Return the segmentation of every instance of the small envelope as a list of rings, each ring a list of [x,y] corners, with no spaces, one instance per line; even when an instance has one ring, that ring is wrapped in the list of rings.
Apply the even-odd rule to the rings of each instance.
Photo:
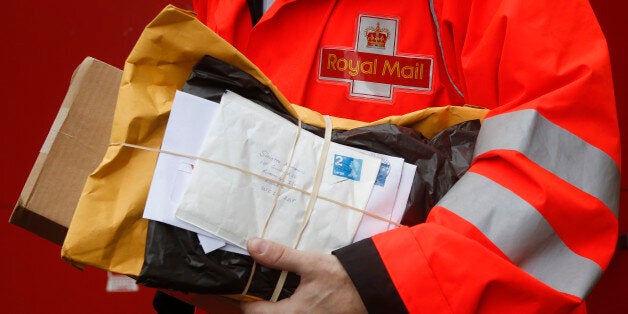
[[[400,183],[404,161],[402,158],[394,157],[363,150],[358,150],[364,153],[382,160],[375,185],[366,207],[366,211],[383,218],[390,219],[393,211]],[[373,235],[388,230],[389,222],[366,215],[364,215],[355,235],[353,243]]]
[[[199,228],[176,219],[175,212],[185,191],[193,170],[196,160],[184,157],[167,154],[160,154],[158,158],[143,214],[144,218],[162,222],[199,233],[199,239],[206,251],[211,251],[225,246],[225,241],[216,238]],[[161,149],[193,156],[197,155],[200,150],[209,126],[220,104],[185,93],[177,91],[175,96]]]

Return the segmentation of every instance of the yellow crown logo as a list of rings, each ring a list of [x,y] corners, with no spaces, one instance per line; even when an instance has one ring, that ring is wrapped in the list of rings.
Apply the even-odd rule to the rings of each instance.
[[[385,49],[386,43],[390,35],[390,31],[386,28],[380,28],[380,25],[378,21],[375,28],[369,27],[365,29],[365,35],[367,39],[367,47]]]

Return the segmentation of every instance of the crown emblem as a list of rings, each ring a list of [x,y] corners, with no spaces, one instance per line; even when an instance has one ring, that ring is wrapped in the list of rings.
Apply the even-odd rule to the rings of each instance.
[[[390,35],[390,31],[386,28],[380,28],[380,23],[378,22],[375,28],[369,27],[365,29],[365,35],[367,39],[367,47],[374,48],[385,49],[387,41]]]

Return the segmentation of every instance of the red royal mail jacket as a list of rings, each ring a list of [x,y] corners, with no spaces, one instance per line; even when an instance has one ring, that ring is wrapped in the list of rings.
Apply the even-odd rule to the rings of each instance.
[[[426,222],[412,227],[402,227],[334,251],[349,274],[370,312],[476,313],[551,313],[586,312],[583,300],[606,268],[614,251],[617,233],[620,145],[606,42],[587,0],[528,1],[518,0],[333,1],[277,0],[264,15],[243,0],[195,0],[195,6],[199,19],[245,54],[274,82],[290,101],[330,115],[368,121],[434,106],[471,104],[491,109],[481,128],[471,168],[433,209]]]

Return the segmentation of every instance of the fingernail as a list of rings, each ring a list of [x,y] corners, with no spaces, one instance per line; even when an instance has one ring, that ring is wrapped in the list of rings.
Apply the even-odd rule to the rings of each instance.
[[[248,241],[248,247],[249,251],[255,253],[259,254],[263,254],[267,251],[268,245],[267,241],[264,240],[260,238],[253,238]]]

